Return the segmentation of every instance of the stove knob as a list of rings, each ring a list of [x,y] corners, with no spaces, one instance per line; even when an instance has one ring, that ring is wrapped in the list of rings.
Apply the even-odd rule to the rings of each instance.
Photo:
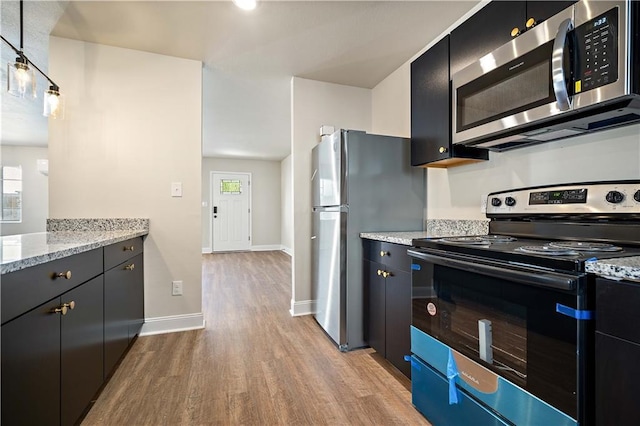
[[[610,203],[616,204],[621,203],[624,199],[624,194],[618,191],[609,191],[606,195],[606,201]]]
[[[638,202],[640,202],[640,190],[637,190],[634,194],[634,200]]]
[[[505,204],[510,207],[514,206],[516,204],[516,200],[512,197],[506,197],[505,200]]]
[[[499,198],[495,197],[494,196],[491,200],[491,205],[495,207],[501,206],[502,202]]]

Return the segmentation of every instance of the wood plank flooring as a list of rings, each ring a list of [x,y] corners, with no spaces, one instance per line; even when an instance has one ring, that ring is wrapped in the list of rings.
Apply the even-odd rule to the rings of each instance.
[[[84,420],[82,425],[322,425],[429,424],[411,405],[410,382],[370,348],[340,353],[311,316],[291,317],[289,311],[291,292],[291,261],[285,253],[275,251],[203,255],[203,302],[207,329],[138,338]]]

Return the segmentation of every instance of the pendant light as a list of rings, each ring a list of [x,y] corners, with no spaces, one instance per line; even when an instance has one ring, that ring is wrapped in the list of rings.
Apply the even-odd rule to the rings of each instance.
[[[17,55],[15,62],[7,64],[7,90],[9,94],[22,98],[37,98],[36,89],[36,81],[34,69],[47,79],[51,85],[44,93],[44,104],[43,115],[47,117],[62,118],[64,111],[64,101],[59,90],[59,86],[33,63],[28,58],[23,52],[24,45],[23,30],[23,0],[20,0],[20,48],[18,49],[9,42],[5,37],[0,35],[1,39],[14,50]]]

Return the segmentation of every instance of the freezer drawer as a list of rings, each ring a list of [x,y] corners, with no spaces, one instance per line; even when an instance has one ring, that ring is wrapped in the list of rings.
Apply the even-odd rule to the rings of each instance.
[[[312,281],[313,297],[316,301],[316,312],[315,317],[317,321],[327,333],[339,346],[346,343],[346,275],[345,236],[347,213],[336,209],[314,210],[313,217],[312,250]]]

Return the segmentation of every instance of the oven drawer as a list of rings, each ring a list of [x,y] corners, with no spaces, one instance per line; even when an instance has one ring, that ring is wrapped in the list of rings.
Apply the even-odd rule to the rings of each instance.
[[[411,258],[407,255],[408,246],[392,243],[370,240],[365,240],[363,257],[368,260],[385,265],[389,267],[408,272],[411,270]]]
[[[417,356],[411,356],[412,382],[412,403],[434,426],[445,425],[509,425],[488,409],[467,395],[458,390],[458,403],[449,405],[449,394],[448,381],[440,374],[423,362]]]
[[[508,381],[467,357],[451,349],[441,342],[418,329],[411,326],[411,351],[443,376],[447,374],[448,357],[452,356],[456,361],[458,375],[455,380],[457,386],[516,425],[532,424],[537,425],[574,426],[578,424],[574,419],[523,389]],[[415,380],[413,374],[412,370],[412,380]]]

